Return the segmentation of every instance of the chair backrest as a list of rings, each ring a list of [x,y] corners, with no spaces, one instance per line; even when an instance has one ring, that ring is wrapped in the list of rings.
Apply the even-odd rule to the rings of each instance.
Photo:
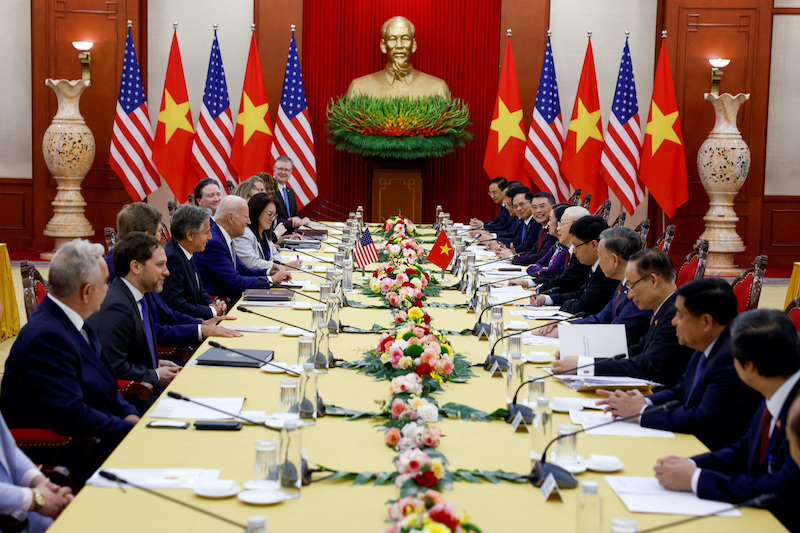
[[[672,224],[667,226],[664,232],[660,238],[656,241],[655,246],[663,251],[668,255],[675,234],[676,226]]]
[[[166,225],[162,220],[160,224],[161,228],[161,232],[164,243],[171,240],[171,236],[169,230]]]
[[[650,226],[650,220],[645,217],[634,229],[640,236],[643,248],[646,247],[647,239],[649,234]]]
[[[617,218],[615,220],[611,225],[611,227],[624,227],[627,215],[626,211],[621,211]]]
[[[104,233],[107,252],[109,252],[114,248],[116,241],[116,232],[115,228],[111,227],[104,227]]]
[[[28,261],[24,260],[20,262],[20,270],[23,288],[23,297],[27,318],[36,310],[43,299],[48,292],[48,288],[47,284],[36,267]]]
[[[800,332],[800,295],[799,297],[794,298],[787,307],[785,311],[794,324],[798,332]]]
[[[611,200],[606,200],[601,206],[595,213],[596,216],[601,216],[607,223],[610,214],[611,206]]]
[[[178,206],[176,202],[170,201],[167,202],[167,207],[170,221],[172,221],[173,216]]]
[[[190,193],[187,196],[187,203],[192,205],[196,205],[196,202],[194,194]]]
[[[591,202],[592,197],[592,193],[587,193],[584,199],[582,206],[586,209],[588,209]]]
[[[762,254],[756,257],[749,267],[738,277],[732,283],[732,289],[737,299],[738,305],[738,312],[741,313],[748,310],[757,308],[763,283],[763,281],[768,260],[767,256]]]
[[[696,246],[690,254],[688,254],[678,270],[676,278],[676,285],[679,286],[691,281],[703,278],[707,262],[709,242],[703,239],[699,239]]]
[[[579,188],[580,189],[576,189],[567,201],[568,204],[574,206],[578,205],[579,200],[580,202],[581,189]]]

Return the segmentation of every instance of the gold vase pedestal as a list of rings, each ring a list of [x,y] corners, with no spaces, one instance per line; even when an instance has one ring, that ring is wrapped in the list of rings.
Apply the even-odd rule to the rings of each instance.
[[[743,270],[734,264],[734,254],[745,251],[745,245],[736,231],[737,216],[733,207],[734,199],[743,185],[749,171],[751,160],[749,148],[743,139],[736,125],[737,116],[740,106],[749,99],[749,94],[740,93],[734,96],[728,93],[721,94],[705,93],[705,99],[711,103],[714,109],[716,118],[714,127],[699,149],[697,156],[697,167],[702,184],[710,199],[710,206],[704,218],[706,226],[699,238],[709,241],[709,253],[706,271],[706,276],[717,276],[732,277],[738,276]]]
[[[79,110],[79,102],[81,94],[91,83],[87,80],[62,80],[47,79],[45,84],[56,92],[58,103],[58,109],[43,137],[42,150],[47,167],[57,183],[57,193],[52,203],[54,214],[43,233],[55,239],[54,251],[40,254],[43,259],[49,260],[62,244],[76,238],[94,236],[94,230],[84,214],[86,203],[81,193],[81,183],[91,167],[95,156],[95,139]]]

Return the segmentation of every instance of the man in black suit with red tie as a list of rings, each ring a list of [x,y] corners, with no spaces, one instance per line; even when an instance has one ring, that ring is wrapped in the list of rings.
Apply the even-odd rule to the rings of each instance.
[[[686,459],[674,456],[662,457],[654,468],[658,480],[665,488],[675,491],[694,492],[699,498],[723,501],[737,504],[764,494],[775,494],[777,499],[766,507],[791,531],[800,531],[800,516],[796,508],[800,498],[800,469],[790,456],[790,445],[787,439],[787,421],[790,407],[800,391],[800,348],[798,344],[798,334],[792,322],[784,312],[771,309],[757,309],[743,313],[735,319],[731,327],[731,344],[736,370],[743,382],[763,395],[764,400],[753,418],[748,431],[741,439],[723,449]]]

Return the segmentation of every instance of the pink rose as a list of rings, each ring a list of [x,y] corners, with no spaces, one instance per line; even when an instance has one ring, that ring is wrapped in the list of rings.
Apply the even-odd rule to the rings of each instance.
[[[399,428],[392,428],[386,432],[385,437],[385,441],[387,446],[394,447],[400,441],[402,437]]]
[[[392,287],[392,280],[388,277],[386,277],[381,280],[381,291],[385,293],[390,291]]]
[[[425,334],[425,329],[419,326],[412,327],[412,331],[417,338],[422,339],[422,338]]]
[[[391,407],[391,411],[392,417],[396,419],[400,417],[401,414],[406,411],[407,407],[406,403],[400,398],[396,398],[393,402]],[[398,434],[399,436],[399,429]]]
[[[389,292],[386,296],[390,305],[394,307],[398,306],[400,303],[401,299],[399,295],[397,293],[393,292]]]

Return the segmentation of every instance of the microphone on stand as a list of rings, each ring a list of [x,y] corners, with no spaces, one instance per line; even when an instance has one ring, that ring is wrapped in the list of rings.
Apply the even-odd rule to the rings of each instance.
[[[349,211],[346,211],[329,206],[334,204],[327,205],[325,205],[329,203],[323,200],[319,205],[323,208],[327,209],[335,213],[336,213],[349,216]]]
[[[533,469],[527,478],[533,485],[538,487],[542,485],[545,479],[551,474],[553,475],[559,488],[573,488],[577,486],[578,482],[577,478],[571,473],[564,468],[554,464],[546,462],[547,453],[551,445],[560,439],[573,436],[587,431],[619,422],[639,417],[640,413],[635,414],[619,418],[588,428],[584,427],[578,431],[558,436],[549,442],[542,454],[542,459],[536,462]],[[677,400],[673,400],[652,408],[651,407],[650,412],[656,412],[670,410],[681,405],[681,401]]]
[[[242,356],[255,361],[261,362],[267,365],[273,366],[282,370],[284,370],[289,374],[299,376],[300,373],[270,362],[266,361],[266,362],[256,357],[251,356],[245,352],[226,347],[215,341],[209,341],[209,345],[212,347],[235,353]]]
[[[288,269],[291,269],[300,273],[303,273],[327,280],[326,277],[316,273],[306,270],[301,269],[303,268],[296,267],[277,260],[273,260],[274,263],[279,265],[284,266]]]
[[[341,230],[343,228],[328,224],[327,224],[316,219],[310,219],[312,222],[325,226],[329,227],[333,229]],[[315,214],[322,216],[326,216],[326,215],[318,211],[314,211],[314,215]]]
[[[573,371],[602,364],[607,361],[618,360],[626,357],[626,353],[620,353],[608,358],[603,358],[592,363],[579,366],[573,369],[555,372],[530,379],[534,376],[531,376],[521,384],[515,392],[511,404],[509,404],[508,415],[504,421],[511,423],[519,411],[522,415],[527,423],[532,419],[533,413],[532,408],[522,405],[516,403],[518,395],[521,390],[525,385],[563,374],[567,374]]]
[[[302,330],[307,332],[313,336],[315,332],[283,321],[254,311],[241,305],[238,305],[237,308],[239,311],[256,315],[279,323],[290,327],[294,327]]]
[[[762,509],[768,508],[772,504],[778,500],[779,496],[775,493],[767,493],[755,497],[741,503],[732,505],[729,507],[716,512],[703,515],[690,517],[658,526],[642,530],[640,533],[649,533],[669,528],[691,522],[714,516],[744,507],[750,507]]]
[[[512,336],[539,329],[561,322],[583,317],[586,314],[583,312],[579,312],[568,318],[557,319],[542,325],[522,330],[514,331],[514,332],[503,336],[497,339],[493,345],[490,352],[482,366],[488,371],[495,362],[497,362],[499,367],[503,369],[507,368],[507,359],[504,357],[494,355],[494,351],[498,343],[504,339]]]
[[[491,325],[484,323],[481,321],[484,314],[488,309],[499,306],[502,306],[508,303],[512,303],[530,298],[530,294],[522,297],[506,301],[499,302],[486,307],[487,308],[483,309],[475,325],[472,330],[472,333],[477,336],[483,333],[488,336],[491,330]]]
[[[341,214],[334,212],[334,215],[328,214],[324,214],[318,211],[314,211],[315,214],[317,214],[326,218],[330,218],[335,221],[339,222],[343,222],[340,220],[338,220],[338,216],[341,216]],[[327,206],[320,204],[319,207],[322,208],[327,208]]]
[[[350,212],[354,212],[357,210],[349,208],[340,204],[337,204],[327,199],[322,201],[323,202],[343,209],[347,210],[348,214]]]
[[[182,501],[167,495],[126,480],[115,474],[106,470],[99,470],[98,475],[106,479],[116,483],[128,485],[161,498],[188,508],[227,523],[236,527],[243,531],[247,530],[247,525],[235,521],[220,515],[211,512],[207,510]]]
[[[318,257],[308,253],[302,250],[291,250],[296,253],[300,253],[308,256],[321,262],[332,264],[334,264],[334,262],[329,260]]]

